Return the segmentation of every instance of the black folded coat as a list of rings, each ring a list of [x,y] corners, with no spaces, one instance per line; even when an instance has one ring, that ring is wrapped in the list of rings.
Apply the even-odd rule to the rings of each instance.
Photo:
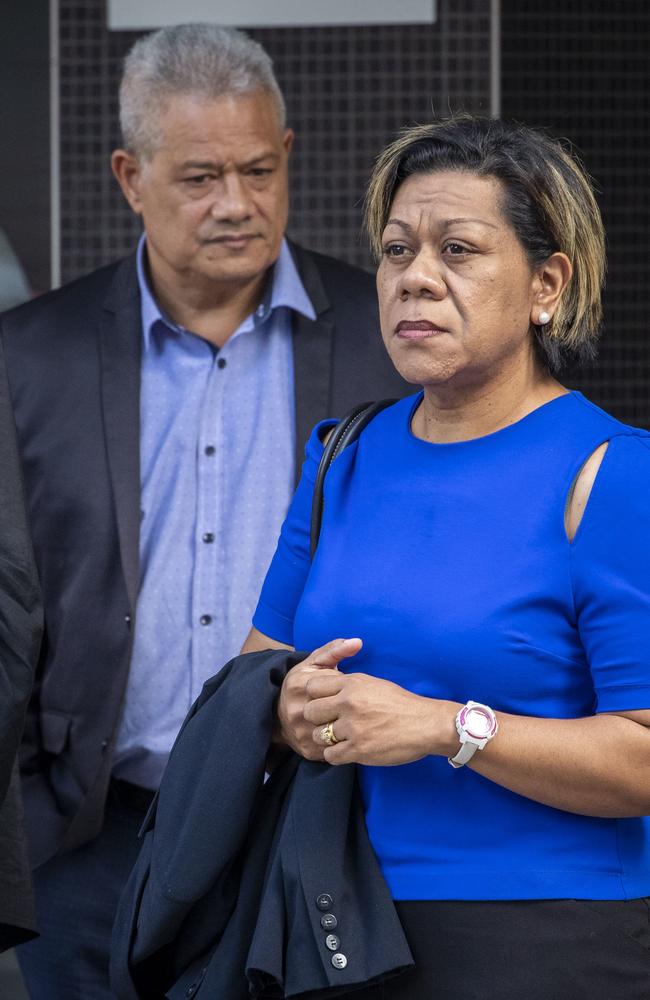
[[[353,764],[340,767],[306,761],[290,753],[265,783],[265,763],[271,736],[274,705],[285,674],[307,654],[270,651],[239,656],[208,681],[179,733],[156,798],[143,827],[142,850],[121,901],[114,930],[111,969],[112,989],[121,1000],[198,997],[213,1000],[246,1000],[250,998],[330,998],[387,979],[414,964],[388,890],[368,838]]]

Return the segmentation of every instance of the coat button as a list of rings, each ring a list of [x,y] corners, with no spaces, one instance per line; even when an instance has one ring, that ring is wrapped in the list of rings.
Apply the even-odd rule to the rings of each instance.
[[[198,987],[198,983],[194,983],[188,987],[185,994],[186,998],[191,998],[197,991]]]
[[[336,916],[330,913],[327,913],[322,916],[320,920],[321,926],[323,929],[328,931],[333,930],[337,927],[338,922]]]
[[[324,911],[330,910],[333,904],[332,896],[326,893],[323,893],[318,896],[316,900],[316,904],[319,910]]]
[[[328,934],[325,941],[327,948],[331,951],[337,951],[340,946],[340,940],[337,936],[333,934]]]
[[[333,966],[338,969],[344,969],[347,965],[347,957],[341,953],[337,953],[332,956],[331,961]]]

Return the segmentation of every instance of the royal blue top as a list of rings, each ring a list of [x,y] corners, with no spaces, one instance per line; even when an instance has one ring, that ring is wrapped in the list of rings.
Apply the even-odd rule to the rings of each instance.
[[[552,718],[579,718],[602,712],[650,708],[650,433],[620,423],[574,391],[548,402],[515,423],[485,437],[456,443],[432,444],[414,437],[409,424],[422,395],[402,400],[377,415],[358,440],[336,458],[326,478],[323,529],[313,564],[309,557],[309,519],[314,477],[322,451],[318,426],[308,442],[302,479],[286,519],[253,621],[270,638],[308,650],[337,637],[360,636],[365,644],[341,669],[383,677],[423,696],[464,702],[470,698],[509,713]],[[594,818],[553,809],[507,790],[467,767],[453,770],[443,756],[431,756],[399,767],[359,767],[369,835],[394,899],[634,898],[650,894],[650,820]],[[571,487],[587,457],[604,441],[610,442],[573,543],[566,538],[563,514]]]

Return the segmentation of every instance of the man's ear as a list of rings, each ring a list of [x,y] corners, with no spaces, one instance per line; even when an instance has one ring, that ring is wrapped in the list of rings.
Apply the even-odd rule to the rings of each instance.
[[[292,129],[287,128],[284,132],[283,143],[284,148],[287,155],[291,152],[293,146],[294,140],[294,133]]]
[[[532,324],[543,325],[548,322],[557,308],[561,295],[571,279],[573,269],[570,261],[566,254],[559,252],[554,252],[537,271],[535,277],[535,286],[531,317]],[[549,320],[540,319],[540,315],[549,317]]]
[[[136,156],[123,149],[117,149],[112,153],[111,160],[112,171],[126,199],[134,213],[142,215],[142,206],[140,196],[140,180],[142,168]]]

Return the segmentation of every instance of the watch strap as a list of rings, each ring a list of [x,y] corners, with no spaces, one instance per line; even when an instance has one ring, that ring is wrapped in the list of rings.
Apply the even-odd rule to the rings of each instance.
[[[451,766],[455,768],[460,768],[469,762],[476,752],[478,748],[477,744],[470,742],[465,742],[461,744],[460,748],[454,757],[449,757],[448,761]]]

